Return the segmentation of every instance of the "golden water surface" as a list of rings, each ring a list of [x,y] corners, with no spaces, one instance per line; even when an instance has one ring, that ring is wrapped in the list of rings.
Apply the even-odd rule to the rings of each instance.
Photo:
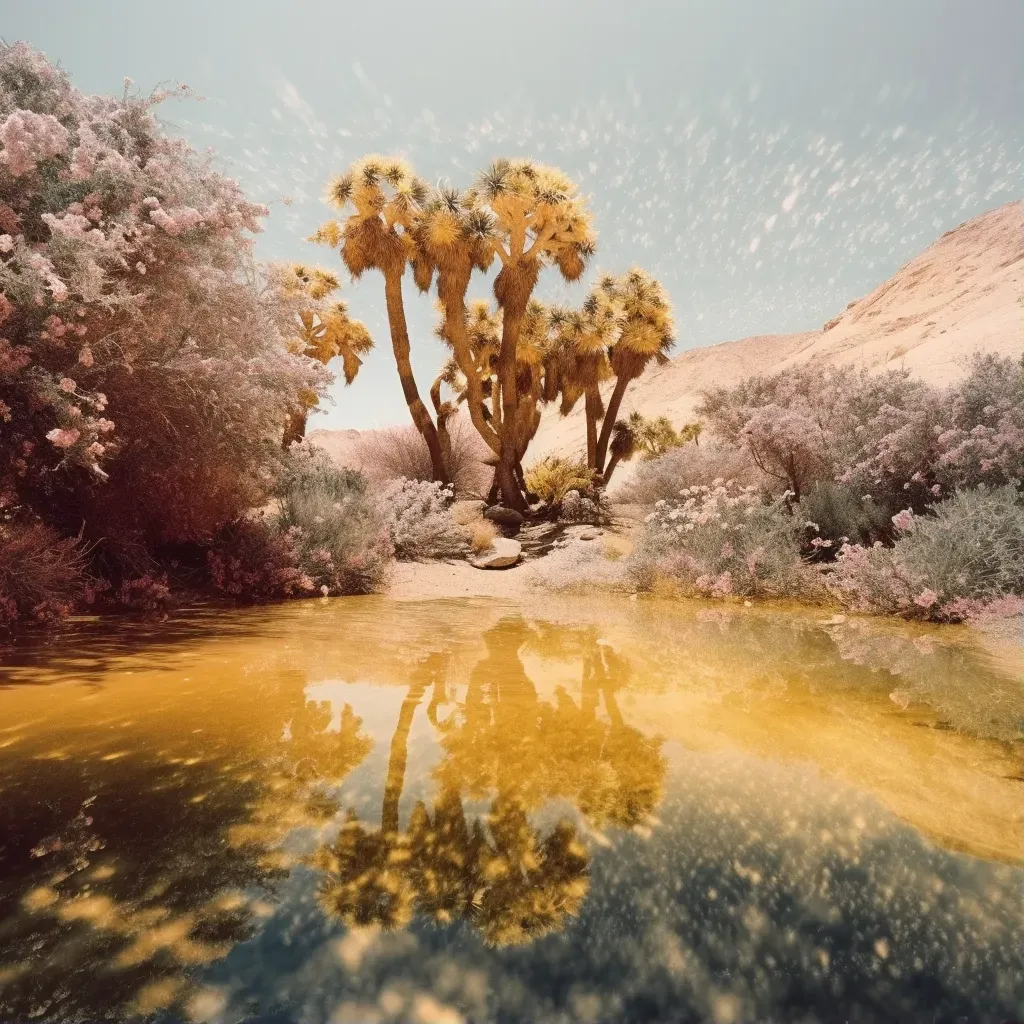
[[[307,602],[268,610],[194,613],[160,624],[81,622],[59,639],[8,650],[0,664],[0,1020],[409,1021],[874,1021],[1010,1020],[1024,1016],[1024,698],[1020,657],[988,654],[968,632],[786,610],[615,600],[549,601],[543,609],[479,600],[399,603],[372,598]]]

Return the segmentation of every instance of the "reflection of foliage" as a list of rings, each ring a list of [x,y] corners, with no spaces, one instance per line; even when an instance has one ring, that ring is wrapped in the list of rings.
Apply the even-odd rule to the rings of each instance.
[[[519,945],[561,928],[565,918],[576,914],[588,890],[588,855],[573,824],[562,820],[545,838],[532,826],[520,801],[498,797],[488,815],[486,831],[480,821],[467,822],[459,794],[450,792],[442,796],[430,812],[422,802],[414,809],[407,834],[365,829],[351,812],[333,844],[319,849],[312,859],[313,865],[326,873],[317,897],[324,910],[350,927],[378,926],[388,930],[406,926],[415,910],[441,924],[469,920],[492,946]]]
[[[485,886],[477,911],[476,922],[488,943],[496,946],[519,945],[560,929],[566,916],[575,916],[589,888],[588,872],[589,857],[578,837],[576,827],[567,821],[560,821],[551,833],[542,840],[538,831],[532,827],[520,802],[498,797],[487,821],[493,844],[483,848],[481,871]]]
[[[494,789],[516,793],[531,808],[558,797],[571,799],[594,826],[631,827],[643,821],[660,801],[665,765],[658,741],[625,724],[614,693],[629,682],[629,662],[600,640],[595,629],[530,631],[520,619],[504,620],[485,635],[489,653],[472,672],[466,698],[442,743],[448,755],[434,772],[443,785],[463,789],[478,799]],[[544,655],[583,661],[582,703],[579,707],[562,687],[557,690],[555,705],[539,700],[517,653],[525,643]],[[596,715],[602,698],[608,721]]]
[[[333,846],[319,848],[311,862],[328,875],[318,890],[318,899],[324,909],[350,927],[378,926],[388,929],[405,927],[412,918],[413,892],[407,869],[408,849],[405,839],[399,833],[368,830],[361,825],[350,810]]]
[[[412,674],[393,737],[379,831],[365,829],[351,811],[334,844],[320,848],[310,861],[327,875],[320,887],[320,906],[350,926],[402,927],[415,911],[443,925],[459,920],[471,922],[489,945],[518,945],[562,928],[566,918],[577,914],[588,889],[589,856],[573,823],[563,819],[545,836],[530,823],[529,812],[556,798],[570,799],[594,826],[633,827],[646,819],[660,800],[665,769],[659,742],[624,723],[614,692],[629,680],[630,666],[591,630],[577,630],[557,648],[558,655],[583,662],[583,702],[579,707],[561,687],[553,704],[540,700],[518,654],[526,642],[544,650],[554,637],[532,631],[520,618],[508,618],[483,634],[488,653],[471,672],[464,701],[439,724],[438,708],[449,701],[446,655],[432,654],[422,659]],[[441,732],[445,758],[434,771],[442,792],[431,808],[420,801],[413,810],[406,833],[400,830],[398,809],[405,776],[408,737],[413,717],[429,686],[433,688],[427,719]],[[462,799],[491,799],[491,810],[484,820],[467,820]],[[597,716],[603,698],[607,720]]]
[[[236,747],[196,746],[193,735],[178,737],[150,761],[140,753],[127,773],[124,759],[93,759],[83,774],[78,761],[56,761],[0,779],[4,793],[0,816],[0,1004],[0,1019],[105,1020],[148,1014],[189,998],[191,970],[225,957],[234,946],[255,936],[288,866],[280,843],[293,828],[319,824],[337,811],[325,787],[338,782],[365,757],[372,743],[361,731],[361,721],[346,706],[337,731],[329,729],[328,707],[302,703],[302,686],[291,687],[283,711],[290,711],[290,738],[281,737],[281,715],[254,719],[250,740],[253,758],[239,761]],[[83,786],[94,795],[81,800]]]

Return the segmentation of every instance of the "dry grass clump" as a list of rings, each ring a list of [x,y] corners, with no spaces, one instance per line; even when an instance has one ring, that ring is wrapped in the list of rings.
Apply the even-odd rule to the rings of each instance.
[[[496,526],[488,520],[481,519],[469,525],[469,540],[471,549],[474,554],[480,554],[488,549],[498,534]]]
[[[555,592],[570,593],[590,593],[594,591],[631,592],[636,589],[630,576],[627,560],[593,542],[576,541],[554,549],[543,558],[528,563],[524,574],[529,585]]]
[[[554,506],[559,505],[570,491],[581,493],[593,490],[595,472],[581,460],[574,460],[550,455],[541,459],[527,470],[525,476],[528,489],[537,495],[542,500]]]
[[[378,482],[399,479],[432,481],[433,472],[429,451],[423,438],[412,424],[366,431],[360,434],[355,453],[361,467],[370,479]],[[467,418],[457,414],[448,421],[448,468],[452,484],[458,494],[475,495],[486,493],[494,471],[485,461],[490,455],[490,450]]]
[[[81,544],[74,538],[63,538],[41,523],[0,523],[0,632],[20,621],[47,622],[57,620],[70,611],[82,595],[85,582],[86,556]]]

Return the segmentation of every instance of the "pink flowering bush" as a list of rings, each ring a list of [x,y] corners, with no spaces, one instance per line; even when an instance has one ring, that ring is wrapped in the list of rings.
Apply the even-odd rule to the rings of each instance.
[[[160,575],[161,552],[169,546],[208,546],[221,530],[267,500],[279,462],[282,424],[303,397],[322,393],[330,375],[293,348],[296,296],[286,294],[280,272],[255,264],[251,246],[267,209],[246,199],[238,185],[181,141],[165,134],[153,109],[171,93],[117,98],[84,95],[39,54],[19,44],[0,46],[0,507],[9,523],[43,521],[61,537],[82,534],[96,568],[115,583]]]
[[[629,560],[630,572],[640,587],[647,590],[662,582],[670,582],[685,595],[713,597],[744,596],[813,596],[816,590],[816,577],[801,555],[802,528],[782,499],[766,503],[752,486],[742,487],[716,479],[712,484],[684,488],[676,500],[659,500],[647,517]]]
[[[871,499],[890,514],[908,505],[917,513],[956,490],[984,483],[993,486],[1021,479],[1024,474],[1024,369],[1020,361],[994,355],[974,355],[966,378],[943,391],[913,379],[905,369],[875,375],[848,367],[822,367],[812,364],[769,377],[754,377],[734,387],[709,390],[698,412],[707,419],[710,431],[728,446],[746,451],[767,476],[802,498],[816,482],[833,481]]]
[[[1008,613],[1024,609],[1024,509],[1019,492],[1012,484],[996,488],[981,487],[956,493],[921,516],[903,509],[892,518],[898,538],[892,548],[844,544],[834,565],[825,577],[830,593],[854,610],[897,614],[910,618],[958,621],[997,611]]]

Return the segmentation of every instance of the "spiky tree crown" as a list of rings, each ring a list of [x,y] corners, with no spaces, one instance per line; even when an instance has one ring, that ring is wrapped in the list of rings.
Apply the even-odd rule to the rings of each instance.
[[[298,321],[298,334],[291,348],[325,365],[333,358],[341,356],[347,384],[353,381],[362,363],[360,356],[374,347],[372,337],[363,323],[350,317],[346,303],[341,300],[325,301],[341,287],[336,275],[320,267],[310,267],[303,264],[292,264],[283,270],[281,277],[282,292],[295,302]]]
[[[499,159],[479,176],[474,188],[466,195],[469,205],[493,217],[493,236],[498,254],[506,264],[525,258],[557,265],[565,279],[572,281],[580,277],[594,251],[596,238],[590,213],[574,182],[558,169],[530,161]]]
[[[342,257],[351,274],[357,278],[367,269],[393,268],[415,260],[417,249],[414,234],[431,195],[430,187],[401,158],[373,156],[363,158],[352,165],[347,172],[332,179],[327,185],[326,196],[328,203],[343,211],[351,207],[353,211],[343,224],[329,219],[308,240],[340,249]]]
[[[618,312],[621,322],[619,335],[615,349],[643,359],[663,358],[674,344],[675,324],[671,305],[664,287],[645,270],[635,267],[619,277],[606,276],[600,280],[594,292],[603,294]]]

